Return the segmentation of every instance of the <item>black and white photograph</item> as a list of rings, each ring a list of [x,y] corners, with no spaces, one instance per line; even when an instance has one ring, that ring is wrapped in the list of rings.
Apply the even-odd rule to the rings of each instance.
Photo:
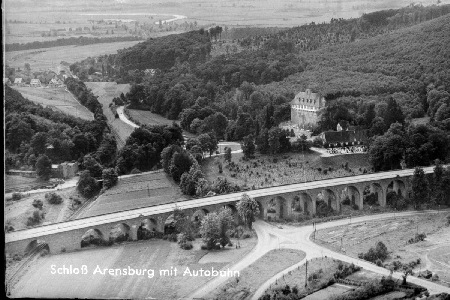
[[[4,294],[7,298],[70,299],[245,300],[450,300],[450,0],[40,0],[3,0],[2,6],[4,181]]]

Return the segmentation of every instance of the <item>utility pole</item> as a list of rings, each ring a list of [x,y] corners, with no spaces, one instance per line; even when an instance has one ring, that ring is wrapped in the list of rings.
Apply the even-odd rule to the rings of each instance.
[[[303,163],[303,173],[304,183],[306,183],[306,178],[305,167],[305,163],[304,148],[304,143],[302,143],[302,155],[303,159],[302,157]]]
[[[307,270],[308,266],[308,262],[306,259],[306,264],[305,265],[306,269],[305,276],[305,289],[307,286],[307,282],[308,282],[307,278],[307,274],[308,268]]]

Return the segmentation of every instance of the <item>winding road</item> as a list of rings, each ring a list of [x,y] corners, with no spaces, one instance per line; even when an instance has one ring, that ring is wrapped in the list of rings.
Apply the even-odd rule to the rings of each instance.
[[[289,226],[279,227],[272,225],[258,219],[254,224],[254,228],[258,236],[258,243],[252,251],[240,261],[228,268],[237,271],[241,271],[253,263],[258,259],[271,250],[278,248],[296,249],[304,251],[306,255],[305,259],[275,275],[258,288],[251,299],[257,299],[278,279],[292,270],[297,268],[302,265],[308,260],[318,257],[326,256],[357,265],[365,269],[385,276],[389,275],[389,270],[379,267],[372,263],[332,251],[313,242],[310,238],[313,232],[312,225],[297,227]],[[317,230],[345,225],[351,223],[355,223],[399,217],[411,216],[426,213],[448,213],[448,211],[429,211],[380,214],[360,217],[351,219],[345,219],[319,224],[316,227]],[[216,277],[203,286],[187,298],[192,299],[207,298],[207,295],[227,281],[227,277]],[[445,292],[450,294],[450,288],[426,280],[411,276],[408,276],[408,282],[423,286],[432,294]],[[401,273],[396,272],[392,273],[394,278],[401,279]]]

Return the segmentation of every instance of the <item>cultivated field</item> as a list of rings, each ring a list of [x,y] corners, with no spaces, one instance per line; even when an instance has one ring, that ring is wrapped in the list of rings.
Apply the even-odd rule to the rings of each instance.
[[[116,212],[150,206],[177,202],[186,200],[186,196],[183,196],[178,186],[163,172],[158,171],[156,172],[150,172],[120,179],[117,185],[107,191],[95,200],[78,218],[89,217],[103,214]]]
[[[36,88],[32,87],[20,87],[14,86],[13,88],[20,92],[24,97],[31,101],[41,105],[55,109],[72,116],[80,118],[86,120],[94,120],[94,116],[92,112],[78,102],[74,96],[63,87],[59,88],[54,88],[40,87]]]
[[[156,125],[172,125],[174,121],[175,123],[179,124],[179,121],[170,120],[160,115],[152,113],[152,112],[144,110],[128,109],[126,109],[126,113],[128,117],[129,116],[131,120],[136,121],[140,124],[151,125],[149,126]],[[183,135],[189,138],[195,137],[196,136],[191,133],[187,132],[183,130]]]
[[[116,1],[103,1],[97,4],[87,0],[74,2],[63,0],[56,4],[46,0],[39,7],[30,1],[16,1],[8,0],[5,6],[8,20],[18,20],[28,22],[23,24],[8,24],[9,33],[15,38],[10,42],[23,42],[23,37],[39,38],[41,30],[47,31],[54,28],[82,27],[93,25],[88,21],[101,18],[108,19],[121,19],[152,22],[174,18],[170,15],[183,15],[188,17],[177,22],[181,23],[197,21],[199,25],[214,24],[233,26],[294,26],[312,22],[328,21],[332,18],[348,18],[360,16],[361,14],[377,10],[402,7],[410,4],[409,0],[390,1],[386,0],[353,0],[331,1],[324,0],[310,1],[292,1],[288,0],[272,1],[254,1],[250,0],[225,2],[217,0],[207,0],[193,1],[177,0],[165,3],[158,0]],[[435,4],[436,0],[423,0],[422,5]],[[36,14],[29,14],[30,5]],[[58,21],[62,24],[47,24]],[[101,31],[106,31],[106,27],[102,26]],[[442,0],[441,3],[448,3],[448,0]],[[64,34],[74,34],[69,31]],[[118,29],[115,34],[120,34]]]
[[[368,161],[368,156],[364,154],[357,154],[329,157],[320,157],[315,151],[304,155],[297,153],[290,153],[274,157],[263,155],[256,155],[256,158],[248,161],[242,160],[244,154],[240,153],[232,153],[232,160],[236,166],[232,167],[225,162],[223,157],[219,158],[208,158],[202,164],[202,169],[205,174],[207,179],[211,182],[217,179],[218,176],[223,177],[230,181],[243,187],[253,188],[261,188],[286,184],[300,183],[306,181],[311,181],[331,178],[363,174],[364,170],[370,173],[370,165]],[[223,163],[223,173],[220,174],[217,164],[218,160]],[[343,168],[347,162],[349,170]]]
[[[115,245],[111,247],[92,248],[76,252],[40,257],[28,270],[14,287],[11,297],[59,298],[96,298],[109,299],[113,298],[150,299],[177,299],[185,297],[204,284],[212,277],[204,276],[182,276],[187,267],[191,270],[206,270],[226,268],[246,255],[255,246],[256,238],[242,240],[240,249],[229,248],[222,250],[209,252],[199,249],[200,243],[198,238],[194,243],[194,250],[182,250],[176,243],[160,240],[152,240]],[[148,272],[143,276],[113,276],[106,274],[93,273],[97,265],[101,268],[121,269],[128,268],[151,269],[155,270],[154,278],[148,278]],[[87,265],[88,274],[69,274],[63,275],[51,274],[53,264],[57,267],[69,266],[81,268],[82,265]],[[213,258],[204,264],[202,260],[215,252],[223,252],[228,259],[216,262]],[[159,270],[170,270],[171,266],[178,269],[177,276],[161,276]]]
[[[233,279],[229,279],[227,283],[217,289],[209,298],[221,300],[230,299],[245,299],[252,295],[263,283],[279,272],[300,261],[305,257],[305,253],[299,250],[287,249],[278,249],[276,250],[271,250],[248,267],[241,271],[239,280]]]
[[[108,54],[113,54],[117,53],[117,50],[130,47],[138,43],[140,41],[126,41],[128,42],[105,43],[81,46],[67,46],[48,48],[30,50],[6,52],[5,55],[6,64],[10,67],[19,68],[23,68],[25,63],[29,63],[33,71],[42,71],[50,69],[56,72],[61,60],[71,64],[85,59],[89,57],[93,57]]]
[[[102,104],[103,108],[103,114],[107,117],[109,125],[111,126],[112,132],[115,135],[119,148],[123,146],[126,140],[133,131],[134,129],[133,127],[116,117],[109,107],[113,98],[119,97],[121,93],[126,94],[130,90],[130,85],[126,84],[118,84],[114,82],[85,82],[86,86],[91,89],[94,95],[98,96],[98,101]]]
[[[438,274],[441,282],[450,286],[450,228],[447,224],[447,219],[448,213],[442,213],[438,215],[434,214],[425,214],[417,216],[353,224],[318,231],[316,235],[316,240],[319,244],[336,251],[341,251],[341,238],[342,240],[343,252],[352,257],[357,257],[359,253],[366,252],[379,241],[383,241],[391,255],[384,263],[389,263],[396,260],[407,263],[420,258],[421,262],[414,271],[423,271],[427,269]],[[425,233],[427,237],[424,241],[411,244],[406,243],[408,240],[415,237],[416,233]]]

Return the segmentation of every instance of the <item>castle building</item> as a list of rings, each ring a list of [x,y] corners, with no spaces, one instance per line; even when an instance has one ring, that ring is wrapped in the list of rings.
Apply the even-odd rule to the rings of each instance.
[[[350,126],[345,129],[338,123],[336,131],[326,131],[321,133],[320,138],[324,141],[325,148],[334,147],[344,147],[362,145],[367,145],[368,137],[368,130],[359,128],[354,126]]]
[[[309,89],[303,92],[299,92],[291,102],[291,122],[299,126],[299,128],[306,129],[311,129],[317,124],[318,118],[318,111],[325,106],[325,98],[318,93],[314,93]]]

